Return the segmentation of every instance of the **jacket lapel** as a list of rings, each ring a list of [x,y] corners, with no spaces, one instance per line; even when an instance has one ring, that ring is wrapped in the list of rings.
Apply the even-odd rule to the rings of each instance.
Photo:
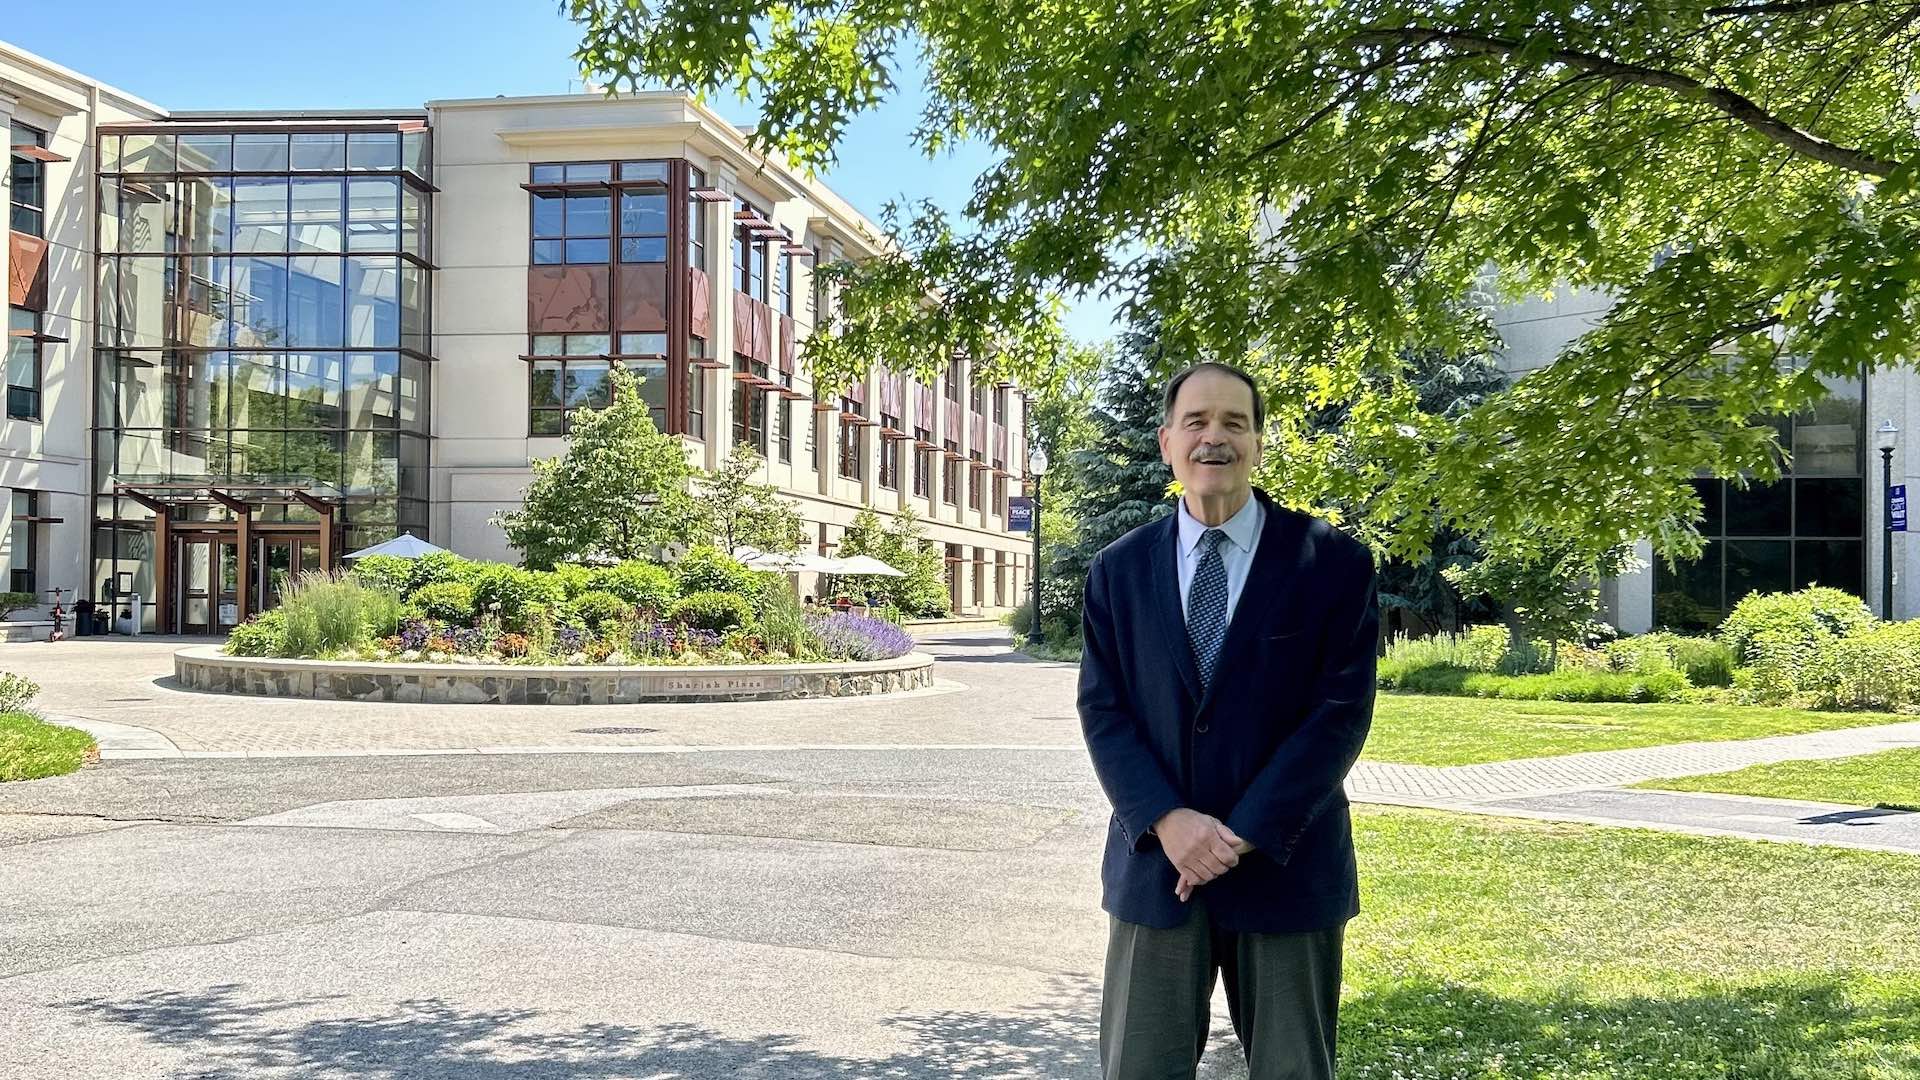
[[[1200,700],[1204,711],[1228,672],[1257,637],[1293,611],[1305,567],[1301,546],[1306,518],[1278,508],[1264,493],[1256,489],[1254,494],[1262,503],[1267,515],[1247,578],[1229,624],[1213,686]]]
[[[1192,701],[1199,702],[1203,696],[1200,678],[1193,655],[1179,591],[1178,532],[1178,512],[1163,519],[1158,540],[1152,547],[1151,590],[1162,624],[1169,652]]]

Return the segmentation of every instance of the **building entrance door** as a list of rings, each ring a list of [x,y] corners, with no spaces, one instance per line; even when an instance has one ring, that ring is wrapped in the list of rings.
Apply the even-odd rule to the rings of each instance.
[[[303,573],[320,569],[320,546],[317,540],[304,537],[269,536],[257,538],[254,565],[254,602],[257,611],[265,611],[278,606]]]
[[[174,611],[177,617],[175,632],[185,635],[224,634],[240,622],[239,584],[243,570],[239,545],[231,535],[211,532],[195,532],[176,535],[173,546]]]

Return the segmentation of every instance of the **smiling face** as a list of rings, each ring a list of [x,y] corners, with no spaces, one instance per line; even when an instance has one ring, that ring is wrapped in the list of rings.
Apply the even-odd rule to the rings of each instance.
[[[1251,475],[1262,454],[1255,425],[1253,391],[1243,380],[1222,371],[1202,368],[1184,381],[1158,434],[1162,454],[1189,499],[1205,505],[1217,502],[1234,510],[1251,491]]]

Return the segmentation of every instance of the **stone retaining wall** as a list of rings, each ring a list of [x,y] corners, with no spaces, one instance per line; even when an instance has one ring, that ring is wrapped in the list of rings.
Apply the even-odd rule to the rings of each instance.
[[[743,701],[870,695],[930,687],[933,657],[918,652],[885,661],[712,667],[643,667],[490,665],[343,662],[226,656],[214,645],[176,652],[176,678],[184,688],[209,692],[324,699],[466,704],[553,705]]]

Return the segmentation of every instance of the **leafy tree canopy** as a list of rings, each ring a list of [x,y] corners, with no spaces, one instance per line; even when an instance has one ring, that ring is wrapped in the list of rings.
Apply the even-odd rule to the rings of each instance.
[[[900,221],[893,254],[828,271],[845,279],[844,311],[808,351],[821,372],[861,371],[874,355],[932,374],[955,348],[1032,386],[1050,376],[1059,295],[1115,286],[1135,309],[1161,312],[1170,355],[1246,359],[1260,371],[1276,417],[1270,446],[1283,496],[1298,506],[1364,505],[1363,537],[1412,557],[1448,522],[1493,535],[1534,534],[1594,567],[1625,538],[1652,534],[1662,551],[1695,551],[1697,502],[1683,481],[1697,469],[1775,477],[1778,451],[1759,414],[1798,412],[1823,394],[1821,381],[1914,355],[1919,264],[1920,6],[1868,0],[1692,0],[1660,5],[1529,0],[1173,3],[1166,0],[701,0],[562,0],[582,29],[581,67],[604,84],[748,92],[762,104],[759,143],[807,167],[830,163],[850,117],[883,102],[908,66],[924,69],[929,90],[915,139],[931,155],[971,138],[998,152],[958,225],[926,206]],[[1422,414],[1400,370],[1408,346],[1469,354],[1489,336],[1476,302],[1569,289],[1596,289],[1614,300],[1611,312],[1543,369],[1458,418]],[[1366,457],[1355,467],[1305,424],[1300,406],[1342,405]]]

